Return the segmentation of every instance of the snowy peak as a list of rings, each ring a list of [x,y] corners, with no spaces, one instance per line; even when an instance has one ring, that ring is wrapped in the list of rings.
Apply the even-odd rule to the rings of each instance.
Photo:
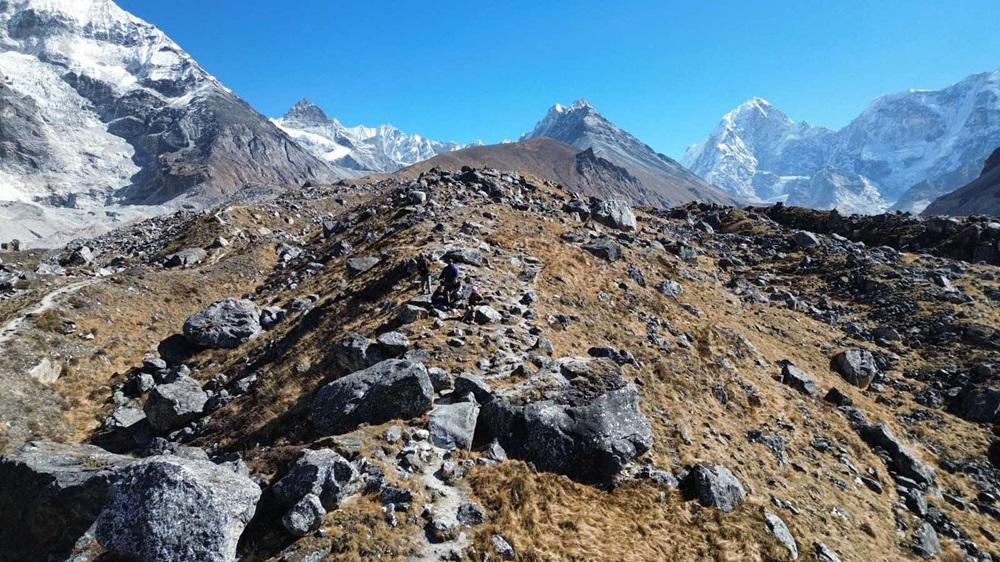
[[[466,147],[458,143],[433,141],[417,134],[408,134],[389,124],[372,127],[365,126],[345,127],[337,119],[328,117],[324,111],[304,97],[282,117],[271,121],[315,155],[333,164],[353,171],[360,174],[392,172],[440,154]]]
[[[795,121],[760,98],[753,98],[726,113],[705,142],[690,147],[681,161],[707,181],[752,200],[768,202],[786,200],[831,202],[821,197],[806,197],[803,185],[825,190],[835,183],[828,180],[832,171],[859,187],[853,191],[862,195],[839,208],[854,211],[871,202],[868,212],[877,212],[896,202],[898,210],[919,212],[929,200],[971,181],[970,173],[989,153],[1000,137],[1000,71],[973,75],[942,90],[914,90],[880,96],[874,100],[849,124],[837,132]],[[816,176],[816,182],[803,182]]]

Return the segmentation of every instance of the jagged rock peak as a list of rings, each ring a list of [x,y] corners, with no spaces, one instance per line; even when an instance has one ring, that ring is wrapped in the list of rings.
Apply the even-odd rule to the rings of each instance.
[[[307,98],[301,98],[282,118],[287,122],[294,122],[306,125],[320,125],[328,123],[330,120],[323,110],[312,102]]]

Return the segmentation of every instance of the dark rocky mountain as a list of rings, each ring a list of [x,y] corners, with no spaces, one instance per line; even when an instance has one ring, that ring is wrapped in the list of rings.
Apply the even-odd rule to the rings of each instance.
[[[933,201],[924,211],[924,215],[955,215],[959,216],[974,215],[987,215],[1000,216],[1000,148],[997,148],[985,162],[981,173],[979,177],[966,185]]]
[[[719,203],[731,202],[730,198],[712,189],[703,190],[702,186],[670,183],[662,175],[651,173],[646,168],[626,165],[600,156],[594,148],[580,149],[547,136],[540,136],[514,143],[472,147],[440,155],[397,172],[396,177],[413,178],[435,167],[458,172],[463,166],[486,167],[529,174],[541,180],[553,182],[580,193],[602,197],[623,196],[634,204],[648,206],[676,205],[697,200]]]
[[[601,115],[596,109],[584,100],[578,100],[568,107],[560,104],[553,106],[542,120],[538,122],[532,131],[522,136],[522,140],[548,137],[571,145],[580,150],[591,150],[593,155],[623,167],[642,184],[641,196],[634,199],[638,203],[668,206],[693,200],[732,204],[737,201],[734,197],[711,185],[694,174],[677,162],[651,148]]]

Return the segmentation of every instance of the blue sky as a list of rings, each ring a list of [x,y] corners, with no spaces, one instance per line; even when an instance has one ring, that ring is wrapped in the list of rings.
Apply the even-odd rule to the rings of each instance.
[[[604,115],[661,152],[678,158],[687,145],[704,139],[724,113],[752,96],[764,97],[795,119],[835,128],[845,125],[876,95],[913,88],[936,89],[954,83],[969,74],[1000,69],[1000,3],[995,0],[866,0],[760,2],[732,1],[672,2],[640,1],[467,1],[414,2],[314,0],[118,0],[122,7],[159,26],[212,73],[267,116],[277,116],[305,96],[348,125],[390,123],[437,140],[500,142],[528,131],[553,103],[585,98]]]

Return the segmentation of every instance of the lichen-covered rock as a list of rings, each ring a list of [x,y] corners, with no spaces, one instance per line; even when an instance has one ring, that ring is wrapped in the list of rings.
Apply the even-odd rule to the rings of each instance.
[[[727,512],[732,510],[746,500],[746,494],[740,482],[728,468],[719,465],[697,464],[680,483],[680,488],[688,499],[697,499],[702,506],[715,508],[721,511]]]
[[[283,526],[291,533],[296,536],[302,537],[319,528],[322,524],[327,513],[319,497],[313,494],[308,494],[299,501],[283,516],[282,521]]]
[[[818,392],[818,388],[814,379],[807,373],[787,361],[782,368],[781,381],[785,384],[806,395],[813,396]]]
[[[627,203],[621,200],[596,200],[591,203],[590,213],[594,221],[613,229],[631,231],[635,231],[637,227],[637,223],[636,218],[632,210]]]
[[[119,469],[136,461],[132,458],[113,454],[93,445],[30,442],[15,452],[0,458],[0,560],[33,560],[64,559],[77,540],[94,523],[109,497]]]
[[[483,405],[480,419],[486,440],[495,439],[513,457],[531,461],[540,469],[561,473],[582,481],[609,483],[629,461],[648,450],[652,442],[651,425],[638,406],[638,392],[634,385],[625,381],[621,367],[607,359],[565,358],[553,363],[528,380],[496,393]]]
[[[439,405],[432,410],[429,416],[428,427],[431,443],[438,447],[449,449],[467,449],[471,448],[480,409],[479,404],[473,401]]]
[[[379,424],[395,419],[409,419],[423,414],[430,408],[434,392],[425,367],[420,363],[394,359],[384,361],[331,382],[320,389],[313,402],[313,417],[316,428],[324,434],[338,434],[353,430],[362,423]]]
[[[169,384],[156,385],[150,392],[143,409],[151,426],[158,431],[165,432],[179,427],[201,415],[208,399],[207,395],[202,389],[198,381],[186,376],[180,376]]]
[[[870,351],[862,349],[851,349],[838,354],[831,359],[831,369],[835,371],[851,384],[862,389],[866,389],[878,373],[878,369],[875,363],[875,359]]]
[[[254,515],[261,491],[253,481],[226,468],[207,461],[190,460],[172,456],[154,456],[121,469],[111,498],[96,521],[96,537],[99,544],[112,553],[128,559],[146,562],[184,562],[196,560],[210,562],[230,562],[235,559],[238,540],[246,525]]]
[[[235,348],[260,334],[262,329],[260,322],[261,310],[254,302],[244,299],[227,298],[216,302],[186,320],[183,327],[184,336],[193,343],[210,348]]]
[[[337,452],[329,449],[305,450],[291,467],[287,474],[272,487],[273,494],[285,505],[292,506],[310,494],[319,498],[325,510],[332,510],[338,508],[342,502],[349,497],[359,493],[363,487],[363,482],[356,468]]]

